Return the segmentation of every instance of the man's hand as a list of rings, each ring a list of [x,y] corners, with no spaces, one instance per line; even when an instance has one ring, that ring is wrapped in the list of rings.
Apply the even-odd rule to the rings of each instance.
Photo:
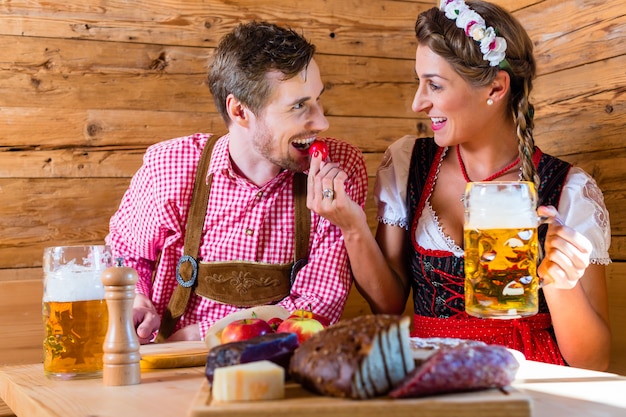
[[[145,344],[149,343],[153,340],[155,332],[159,330],[161,320],[153,304],[149,298],[142,294],[136,292],[133,307],[133,321],[140,344]]]

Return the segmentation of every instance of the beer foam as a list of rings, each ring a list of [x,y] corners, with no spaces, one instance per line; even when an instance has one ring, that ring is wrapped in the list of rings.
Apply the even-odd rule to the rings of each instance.
[[[60,302],[83,301],[103,299],[105,294],[104,287],[101,281],[101,275],[104,269],[97,269],[81,267],[77,265],[73,265],[54,272],[47,273],[45,277],[45,284],[43,302],[49,302],[53,301]]]
[[[466,228],[486,229],[503,228],[530,228],[537,227],[538,221],[537,215],[531,201],[517,191],[504,188],[497,188],[484,188],[480,190],[480,198],[476,199],[474,195],[469,202],[469,206],[466,210]]]

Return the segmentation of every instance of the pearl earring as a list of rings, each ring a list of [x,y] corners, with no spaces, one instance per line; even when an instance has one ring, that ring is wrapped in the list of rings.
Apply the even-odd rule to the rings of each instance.
[[[489,98],[486,102],[488,106],[494,105],[492,104],[494,103],[493,99]]]

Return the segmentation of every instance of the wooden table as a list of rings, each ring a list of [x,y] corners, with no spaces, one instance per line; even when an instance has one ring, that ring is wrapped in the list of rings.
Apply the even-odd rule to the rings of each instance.
[[[141,384],[132,386],[105,387],[100,379],[72,381],[56,381],[45,378],[41,364],[0,368],[0,396],[18,417],[84,417],[88,416],[109,417],[159,417],[186,416],[204,381],[204,367],[143,371]],[[533,417],[626,416],[626,377],[610,374],[524,361],[512,387],[530,397]]]

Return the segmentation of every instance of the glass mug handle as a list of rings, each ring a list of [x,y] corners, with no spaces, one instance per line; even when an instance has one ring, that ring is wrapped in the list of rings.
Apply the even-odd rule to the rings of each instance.
[[[552,224],[554,223],[564,227],[563,221],[557,216],[551,217],[547,216],[538,216],[538,225],[547,224]],[[543,277],[539,277],[539,288],[542,288],[546,286],[554,283],[554,279],[548,275]],[[543,246],[539,244],[539,257],[542,261],[544,257],[543,250]]]

